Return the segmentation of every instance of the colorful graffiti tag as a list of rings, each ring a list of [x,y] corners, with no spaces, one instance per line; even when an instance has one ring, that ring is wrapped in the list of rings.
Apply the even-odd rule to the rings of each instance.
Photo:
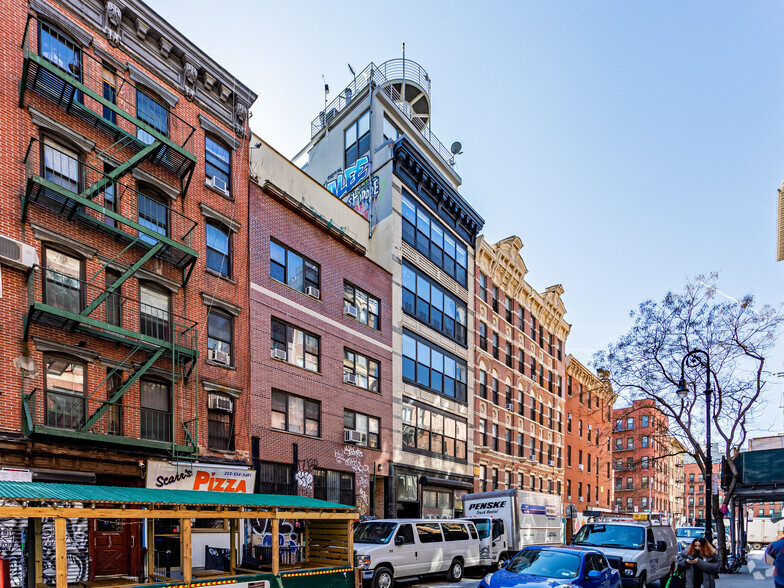
[[[365,182],[343,199],[343,201],[366,219],[369,219],[371,204],[379,197],[380,191],[380,181],[379,176],[375,175]]]
[[[358,159],[354,165],[337,174],[335,178],[329,181],[326,186],[329,191],[338,198],[342,198],[351,192],[365,180],[369,177],[369,160],[367,155]]]
[[[355,447],[345,446],[342,451],[335,451],[335,458],[338,464],[344,464],[352,469],[355,475],[356,494],[357,506],[361,514],[369,514],[370,510],[369,491],[369,466],[363,463],[364,454],[362,450]]]

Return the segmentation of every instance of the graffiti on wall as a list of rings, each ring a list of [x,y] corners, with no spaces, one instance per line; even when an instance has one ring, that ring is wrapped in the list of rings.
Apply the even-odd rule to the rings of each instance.
[[[342,464],[351,468],[355,475],[356,499],[357,506],[361,514],[369,514],[370,510],[369,491],[369,467],[363,463],[364,453],[359,447],[345,446],[342,451],[335,451],[335,457],[338,464]]]
[[[11,586],[23,586],[26,573],[27,518],[2,518],[0,522],[0,557],[9,561]],[[69,583],[78,583],[89,580],[88,519],[66,519],[67,571]],[[54,584],[56,580],[54,522],[50,519],[43,519],[41,535],[43,568],[43,579],[45,583]]]
[[[317,460],[313,458],[308,458],[299,461],[297,465],[297,471],[295,474],[295,478],[297,485],[301,492],[304,492],[309,494],[313,492],[313,472],[318,466]]]
[[[366,219],[369,219],[372,203],[377,200],[381,191],[381,182],[378,175],[374,175],[359,186],[342,200]]]
[[[369,160],[367,155],[358,159],[354,165],[345,169],[346,170],[336,172],[334,179],[328,180],[326,188],[337,197],[342,199],[369,177]]]

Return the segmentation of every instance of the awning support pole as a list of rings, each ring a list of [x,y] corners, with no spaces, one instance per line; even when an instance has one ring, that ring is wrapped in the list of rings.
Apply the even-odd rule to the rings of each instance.
[[[191,529],[191,518],[180,519],[181,543],[182,552],[181,557],[183,577],[183,581],[188,584],[190,584],[192,579],[192,552]]]
[[[279,572],[279,520],[275,517],[272,521],[271,545],[272,549],[271,562],[273,575],[277,576]]]
[[[55,548],[56,570],[56,584],[57,588],[67,588],[67,570],[66,519],[62,517],[57,517],[54,519],[55,533]]]
[[[237,519],[229,519],[230,533],[230,571],[231,575],[236,575],[235,571],[237,558]]]

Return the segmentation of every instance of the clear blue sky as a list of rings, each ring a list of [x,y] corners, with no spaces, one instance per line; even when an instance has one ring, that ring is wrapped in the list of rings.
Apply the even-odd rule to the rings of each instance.
[[[424,66],[432,80],[432,129],[446,146],[459,139],[465,147],[456,167],[464,180],[461,192],[486,220],[484,234],[493,242],[514,233],[522,237],[529,282],[539,290],[561,282],[572,331],[566,348],[583,362],[630,327],[628,312],[645,298],[660,298],[667,289],[680,289],[688,275],[719,270],[721,290],[734,297],[753,292],[759,301],[775,303],[784,299],[783,264],[775,263],[776,189],[784,178],[784,3],[776,1],[734,2],[513,2],[409,1],[358,3],[149,0],[152,7],[261,96],[252,110],[251,128],[285,155],[292,156],[309,140],[309,123],[323,107],[323,73],[335,96],[350,79],[347,62],[358,72],[369,63],[399,57],[401,43],[406,42],[406,56]],[[781,430],[780,383],[770,394],[771,423]],[[780,372],[784,367],[779,353],[770,367]]]

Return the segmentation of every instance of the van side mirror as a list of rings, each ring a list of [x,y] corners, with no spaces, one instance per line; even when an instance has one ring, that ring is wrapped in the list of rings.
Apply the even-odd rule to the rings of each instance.
[[[399,546],[404,544],[404,538],[401,536],[399,535],[395,537],[395,545],[398,546]]]
[[[666,542],[662,540],[661,540],[657,542],[657,551],[660,552],[666,552],[667,548]]]

